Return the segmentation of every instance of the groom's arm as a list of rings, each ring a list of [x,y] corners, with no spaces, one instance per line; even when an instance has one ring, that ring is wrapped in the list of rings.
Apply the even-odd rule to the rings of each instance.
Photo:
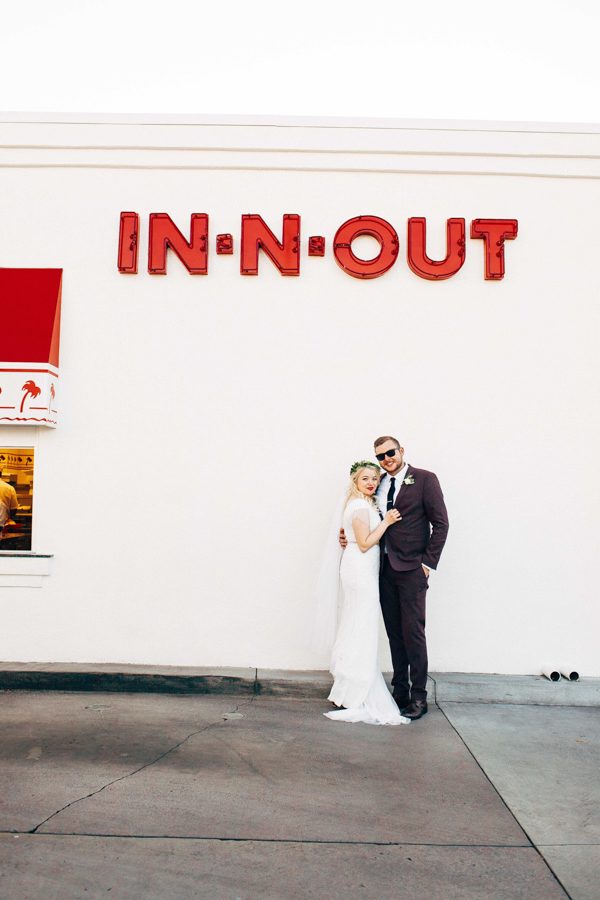
[[[447,512],[441,488],[437,477],[432,473],[428,473],[425,480],[423,494],[423,505],[432,529],[429,541],[422,558],[422,564],[429,569],[436,569],[448,534],[449,524]]]

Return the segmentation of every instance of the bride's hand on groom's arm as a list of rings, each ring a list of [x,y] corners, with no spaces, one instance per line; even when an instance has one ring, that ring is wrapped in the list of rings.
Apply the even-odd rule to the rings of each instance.
[[[385,532],[390,526],[396,524],[401,518],[400,513],[395,509],[388,511],[378,526],[372,531],[369,530],[368,514],[366,510],[361,510],[352,518],[352,525],[357,544],[361,552],[365,552],[378,543]],[[366,521],[363,517],[363,514],[367,516]]]

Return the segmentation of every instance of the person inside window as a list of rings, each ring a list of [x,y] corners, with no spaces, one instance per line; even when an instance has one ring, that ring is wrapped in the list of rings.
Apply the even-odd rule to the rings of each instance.
[[[15,520],[16,512],[19,507],[16,491],[11,485],[3,481],[0,472],[0,531],[1,533],[7,523]]]

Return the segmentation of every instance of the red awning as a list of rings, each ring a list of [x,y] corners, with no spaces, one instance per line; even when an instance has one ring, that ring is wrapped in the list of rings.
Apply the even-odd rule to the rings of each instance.
[[[62,269],[7,269],[0,269],[0,362],[50,363],[56,368],[59,364],[60,320]]]
[[[58,402],[60,324],[62,269],[0,269],[0,425],[43,425],[53,427],[57,424]]]

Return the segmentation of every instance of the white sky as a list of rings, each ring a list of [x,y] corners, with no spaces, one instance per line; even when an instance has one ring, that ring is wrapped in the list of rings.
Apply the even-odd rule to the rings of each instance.
[[[2,0],[1,11],[0,111],[285,115],[600,122],[600,1],[592,0],[504,0],[495,4],[481,0],[375,0],[371,4],[357,0],[302,0],[293,4],[280,0],[161,0]]]

